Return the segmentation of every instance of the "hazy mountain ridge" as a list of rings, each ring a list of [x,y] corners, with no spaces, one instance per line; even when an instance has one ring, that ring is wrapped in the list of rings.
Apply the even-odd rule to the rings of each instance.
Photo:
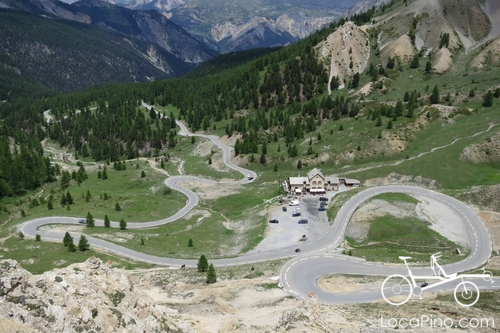
[[[346,15],[347,11],[360,0],[345,0],[332,2],[323,0],[312,2],[291,1],[285,2],[253,0],[249,1],[235,1],[230,3],[223,1],[205,2],[198,0],[107,0],[118,5],[133,9],[155,9],[163,13],[174,22],[184,28],[194,36],[221,52],[236,50],[253,47],[265,47],[289,44],[307,36],[317,30]],[[364,2],[367,7],[373,1],[378,3],[385,0],[368,0]]]
[[[3,55],[0,63],[17,75],[23,76],[40,83],[51,89],[59,91],[74,91],[98,84],[110,82],[133,82],[167,78],[181,75],[192,69],[190,65],[183,62],[155,44],[140,41],[112,31],[85,24],[70,21],[49,19],[26,13],[7,10],[0,10],[1,24],[0,50]]]
[[[59,91],[74,91],[98,84],[110,82],[130,82],[154,80],[180,76],[190,71],[198,64],[218,54],[191,36],[183,29],[170,21],[157,11],[136,11],[113,5],[105,1],[93,0],[81,1],[72,5],[53,0],[33,0],[22,2],[11,0],[0,0],[2,11],[5,27],[0,38],[0,52],[6,55],[0,61],[9,76],[25,76],[29,81],[38,82],[51,89]],[[25,21],[32,21],[37,30],[31,31]],[[10,86],[9,82],[3,82],[2,87]],[[105,31],[98,31],[104,27]]]

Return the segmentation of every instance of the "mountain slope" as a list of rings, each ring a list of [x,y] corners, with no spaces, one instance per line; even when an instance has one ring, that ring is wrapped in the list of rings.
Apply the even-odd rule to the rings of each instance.
[[[18,75],[27,77],[51,89],[59,91],[73,91],[97,84],[112,82],[148,81],[182,75],[193,68],[154,44],[138,41],[119,33],[85,24],[64,20],[47,19],[29,13],[6,10],[0,10],[0,50],[3,55],[1,64]]]
[[[189,64],[198,64],[218,54],[206,45],[194,38],[188,33],[157,11],[151,10],[147,11],[137,10],[132,10],[100,0],[82,0],[71,5],[54,0],[30,0],[22,3],[12,0],[0,0],[0,4],[8,8],[31,12],[35,14],[66,19],[98,26],[128,35],[139,40],[155,43],[181,60]]]
[[[71,9],[88,15],[92,20],[92,24],[100,26],[124,33],[140,40],[147,41],[155,43],[186,63],[194,64],[198,64],[215,56],[217,53],[190,35],[183,29],[169,20],[163,15],[157,11],[153,10],[144,11],[142,10],[132,10],[110,4],[104,1],[96,0],[83,0],[71,5]]]

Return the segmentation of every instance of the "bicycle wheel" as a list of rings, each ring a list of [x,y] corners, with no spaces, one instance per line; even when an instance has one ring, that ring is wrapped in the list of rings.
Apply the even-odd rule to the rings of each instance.
[[[469,281],[463,281],[457,285],[454,291],[454,297],[457,303],[462,306],[467,307],[474,305],[478,301],[479,297],[479,290],[477,286],[473,283]]]
[[[412,294],[412,286],[409,280],[404,276],[399,274],[395,274],[388,277],[384,280],[381,290],[383,298],[390,304],[398,306],[406,303]],[[390,297],[393,300],[389,300]]]

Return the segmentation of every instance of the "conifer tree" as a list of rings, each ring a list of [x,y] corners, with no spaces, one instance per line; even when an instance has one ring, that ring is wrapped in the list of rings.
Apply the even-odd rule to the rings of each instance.
[[[203,272],[207,271],[208,267],[208,261],[204,254],[203,253],[200,257],[198,262],[197,265],[198,272]]]
[[[64,246],[68,246],[70,242],[73,242],[73,237],[68,233],[70,232],[66,232],[64,236],[63,241]]]
[[[216,272],[213,264],[211,262],[208,268],[206,280],[207,285],[208,284],[212,284],[216,282],[217,280]]]
[[[104,166],[102,174],[102,179],[104,180],[108,179],[107,171],[107,167],[105,166]]]
[[[66,202],[69,206],[70,205],[74,203],[74,201],[69,191],[67,191],[66,196]]]
[[[110,221],[108,216],[106,215],[105,214],[104,221],[104,227],[109,228],[110,226]]]
[[[94,221],[93,217],[89,211],[86,218],[86,226],[89,227],[94,227],[95,223],[95,219]]]
[[[68,251],[70,252],[74,252],[76,251],[76,247],[72,239],[68,244]]]
[[[119,227],[120,225],[120,230],[126,230],[127,226],[127,224],[123,218],[120,220]]]
[[[81,251],[85,251],[89,249],[89,244],[87,238],[82,234],[79,241],[78,248]]]

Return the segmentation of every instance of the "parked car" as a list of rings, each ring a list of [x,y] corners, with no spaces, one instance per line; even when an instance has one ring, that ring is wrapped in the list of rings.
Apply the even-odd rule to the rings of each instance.
[[[79,222],[81,224],[86,224],[86,220],[84,219],[80,219]]]
[[[290,202],[289,205],[290,206],[298,206],[299,204],[298,200],[294,200]]]
[[[249,180],[253,180],[253,178],[249,173],[247,176],[248,181]]]
[[[269,220],[269,223],[278,223],[280,222],[276,219],[273,219]]]
[[[297,253],[301,251],[299,248],[296,248],[295,251]]]
[[[318,211],[326,211],[326,208],[324,207],[320,207],[319,206]]]
[[[320,204],[321,207],[327,206],[329,204],[326,202],[322,201]]]
[[[282,207],[283,212],[287,212],[287,207],[285,206]]]
[[[302,219],[298,221],[298,224],[307,224],[308,222],[308,220],[306,219]]]
[[[301,212],[297,211],[295,212],[293,212],[292,217],[301,216]]]
[[[301,212],[301,208],[294,208],[293,212]]]
[[[321,197],[320,196],[319,201],[328,201],[328,198],[324,197]]]

